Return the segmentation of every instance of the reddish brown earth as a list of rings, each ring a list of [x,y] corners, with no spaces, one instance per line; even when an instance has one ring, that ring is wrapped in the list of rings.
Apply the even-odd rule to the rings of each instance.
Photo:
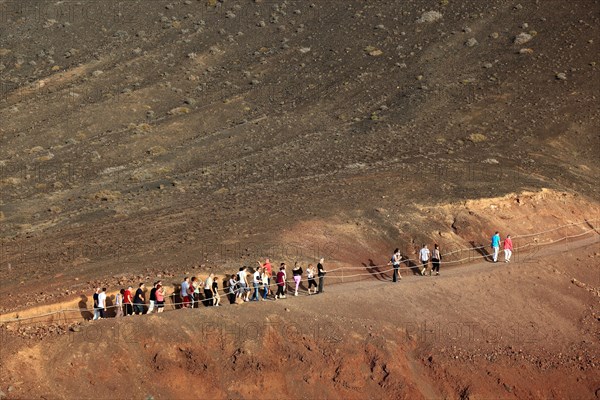
[[[509,264],[482,262],[444,268],[440,277],[407,276],[397,284],[372,278],[361,282],[328,285],[323,295],[293,297],[283,300],[196,310],[178,310],[156,315],[86,323],[63,334],[49,333],[41,339],[24,339],[14,324],[2,327],[3,342],[1,382],[14,388],[10,398],[103,398],[126,397],[183,398],[189,395],[216,398],[282,397],[287,398],[461,398],[465,399],[594,398],[600,388],[598,376],[600,304],[599,243],[597,235],[573,243],[550,246],[532,257]]]

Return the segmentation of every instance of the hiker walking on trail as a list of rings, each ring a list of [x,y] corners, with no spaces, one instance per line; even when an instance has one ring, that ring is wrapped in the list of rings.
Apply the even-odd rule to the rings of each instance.
[[[218,289],[218,277],[214,277],[213,280],[212,286],[213,302],[213,306],[220,306],[220,295]]]
[[[245,267],[241,267],[238,273],[238,282],[240,290],[240,296],[243,300],[244,302],[248,302],[249,300],[249,294],[250,290],[248,286],[247,277],[247,267],[243,266]]]
[[[190,298],[191,308],[198,308],[200,305],[200,286],[204,283],[196,277],[192,277],[190,283],[188,290],[189,296]]]
[[[259,301],[260,293],[260,288],[259,288],[262,281],[261,276],[261,266],[254,271],[253,276],[253,282],[252,280],[254,292],[252,296],[251,301]]]
[[[185,308],[189,308],[190,304],[189,289],[189,277],[185,277],[183,281],[180,286],[180,295],[182,302],[182,307]]]
[[[422,265],[421,275],[424,276],[428,266],[430,254],[430,250],[428,248],[426,244],[423,244],[419,254],[419,257],[421,261]]]
[[[260,261],[257,263],[263,268],[266,273],[268,277],[268,282],[267,286],[268,294],[272,292],[270,287],[272,282],[273,271],[272,270],[272,266],[268,257],[267,259],[266,257],[264,265],[263,263],[262,265]]]
[[[286,264],[282,263],[276,277],[277,291],[275,297],[275,299],[280,298],[280,299],[284,299],[286,298],[284,290],[285,290],[286,281],[285,276],[285,265]]]
[[[144,291],[145,287],[145,283],[140,283],[138,288],[136,291],[134,298],[134,313],[137,315],[142,315],[144,311],[145,299]]]
[[[152,289],[151,290],[149,296],[149,304],[147,314],[151,314],[154,311],[156,299],[155,295],[156,291],[156,287],[158,283],[159,282],[155,282]]]
[[[438,244],[434,244],[434,248],[432,252],[431,258],[432,264],[432,271],[431,269],[430,274],[431,276],[431,272],[435,272],[436,276],[440,275],[439,271],[441,259],[441,256]]]
[[[310,295],[312,294],[311,289],[314,285],[314,293],[317,293],[317,286],[318,288],[315,278],[315,269],[313,265],[312,264],[308,264],[307,270],[308,290],[308,294]]]
[[[106,300],[107,296],[106,292],[107,288],[102,288],[102,290],[98,295],[98,304],[99,318],[101,319],[105,318],[106,306]]]
[[[96,320],[100,318],[100,313],[98,303],[100,288],[96,288],[93,295],[93,309],[94,311],[93,316],[93,320]]]
[[[317,273],[319,278],[318,293],[320,294],[324,292],[324,282],[325,276],[327,272],[324,268],[323,264],[324,260],[322,257],[317,265]]]
[[[161,281],[160,280],[157,284],[155,293],[155,297],[157,312],[160,313],[164,311],[164,305],[165,293],[164,288]]]
[[[510,262],[510,259],[512,255],[513,247],[513,243],[511,237],[511,235],[507,235],[507,236],[504,242],[504,253],[505,261],[506,263]]]
[[[213,306],[213,296],[212,287],[214,275],[212,272],[207,278],[205,281],[204,288],[204,295],[205,299],[204,299],[206,307]]]
[[[124,313],[123,312],[123,299],[125,291],[124,289],[120,289],[120,291],[116,293],[115,300],[115,305],[116,313],[115,317],[118,318],[123,317]]]
[[[263,291],[262,301],[267,300],[267,298],[269,291],[269,277],[267,273],[266,269],[262,268],[261,279]]]
[[[491,246],[493,250],[493,262],[495,263],[497,262],[500,245],[500,241],[501,241],[499,232],[497,231],[496,231],[491,240]]]
[[[399,269],[400,269],[400,265],[402,257],[400,252],[398,248],[396,248],[392,256],[391,261],[393,268],[393,282],[397,282],[398,278],[402,279]]]
[[[133,314],[133,290],[132,286],[128,286],[127,290],[125,290],[124,294],[125,312],[125,316],[129,316]]]
[[[236,274],[232,274],[228,282],[228,296],[230,304],[235,304],[236,302],[236,298],[238,297],[239,293],[238,289],[237,288]]]
[[[303,272],[303,271],[300,265],[296,262],[295,261],[294,267],[292,271],[295,284],[295,291],[294,296],[298,296],[298,290],[301,280]]]

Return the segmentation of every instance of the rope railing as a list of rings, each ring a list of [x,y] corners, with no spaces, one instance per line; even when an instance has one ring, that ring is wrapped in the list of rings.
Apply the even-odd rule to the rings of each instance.
[[[359,270],[387,267],[391,266],[390,262],[385,264],[364,266],[360,267],[350,267],[338,268],[327,271],[327,279],[347,279],[366,276],[371,276],[382,275],[394,271],[393,267],[385,270],[349,275],[330,275],[338,271]],[[27,317],[0,320],[2,324],[7,323],[20,322],[72,312],[85,313],[93,313],[94,309],[82,308],[67,308]],[[563,236],[557,239],[544,242],[534,241],[513,248],[513,251],[522,250],[531,246],[544,246],[560,242],[567,239],[576,238],[592,233],[600,234],[595,227],[578,234]],[[578,223],[572,223],[553,228],[542,232],[524,235],[513,235],[514,239],[541,235],[567,227],[593,223],[600,220],[599,218]],[[173,300],[167,304],[166,299],[177,298],[177,291],[172,294],[165,297],[165,306],[169,306],[171,311],[182,308],[187,305],[191,304],[191,302],[176,302]],[[410,263],[409,266],[398,267],[398,271],[412,270],[421,268],[421,264],[418,260],[409,258],[400,260],[402,264]],[[466,261],[472,261],[474,257],[468,257],[457,260],[447,261],[440,260],[440,265],[449,265],[462,263]],[[442,254],[443,257],[460,252],[477,250],[489,247],[487,246],[477,246]],[[228,295],[232,294],[229,288],[225,288],[217,290],[221,299],[228,299]],[[214,301],[214,297],[206,299],[198,299],[193,301],[194,304]],[[292,279],[285,279],[285,286],[294,286],[296,282]],[[112,305],[106,307],[106,311],[118,308],[124,305]],[[254,290],[252,281],[247,284],[248,292]],[[240,288],[234,290],[233,294],[237,296],[241,292]],[[491,257],[490,255],[481,254],[480,257],[484,259]],[[269,289],[277,287],[275,283],[269,284]],[[264,290],[264,286],[260,285],[259,290]],[[149,305],[145,303],[141,306],[147,307]],[[136,303],[127,303],[133,306]]]

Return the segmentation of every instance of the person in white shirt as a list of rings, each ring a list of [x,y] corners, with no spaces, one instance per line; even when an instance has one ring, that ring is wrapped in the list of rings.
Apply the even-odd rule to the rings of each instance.
[[[106,304],[106,288],[102,288],[102,290],[98,295],[98,301],[99,317],[101,318],[105,318]]]
[[[421,251],[420,249],[419,257],[422,263],[422,266],[421,275],[424,276],[428,266],[430,254],[430,252],[426,244],[423,244]]]
[[[238,282],[240,289],[241,298],[242,298],[244,302],[248,302],[249,300],[249,294],[250,290],[248,286],[247,279],[247,268],[245,267],[241,267],[239,272],[238,273],[239,280]]]
[[[314,286],[314,293],[317,293],[317,288],[318,286],[315,279],[315,270],[313,264],[308,264],[307,271],[306,270],[308,285],[308,293],[309,295],[313,294],[310,289]]]
[[[267,300],[267,298],[269,291],[269,282],[270,278],[268,273],[265,268],[262,268],[261,274],[261,278],[263,290],[263,295],[261,299],[262,301]]]
[[[204,290],[204,295],[205,299],[204,300],[205,306],[213,306],[213,297],[212,286],[214,275],[212,272],[207,278],[205,281]]]
[[[259,301],[259,287],[262,282],[261,275],[261,269],[263,268],[257,268],[253,274],[253,286],[254,292],[251,301]]]
[[[400,273],[400,265],[402,258],[401,254],[398,248],[396,248],[392,256],[391,261],[393,268],[393,282],[397,282],[398,278],[402,280],[402,277]]]

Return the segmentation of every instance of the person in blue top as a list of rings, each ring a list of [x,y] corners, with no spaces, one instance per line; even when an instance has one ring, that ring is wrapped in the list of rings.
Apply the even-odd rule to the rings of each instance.
[[[493,262],[496,263],[498,259],[498,255],[500,246],[500,240],[501,242],[500,236],[498,231],[496,231],[491,240],[491,246],[493,250]]]

